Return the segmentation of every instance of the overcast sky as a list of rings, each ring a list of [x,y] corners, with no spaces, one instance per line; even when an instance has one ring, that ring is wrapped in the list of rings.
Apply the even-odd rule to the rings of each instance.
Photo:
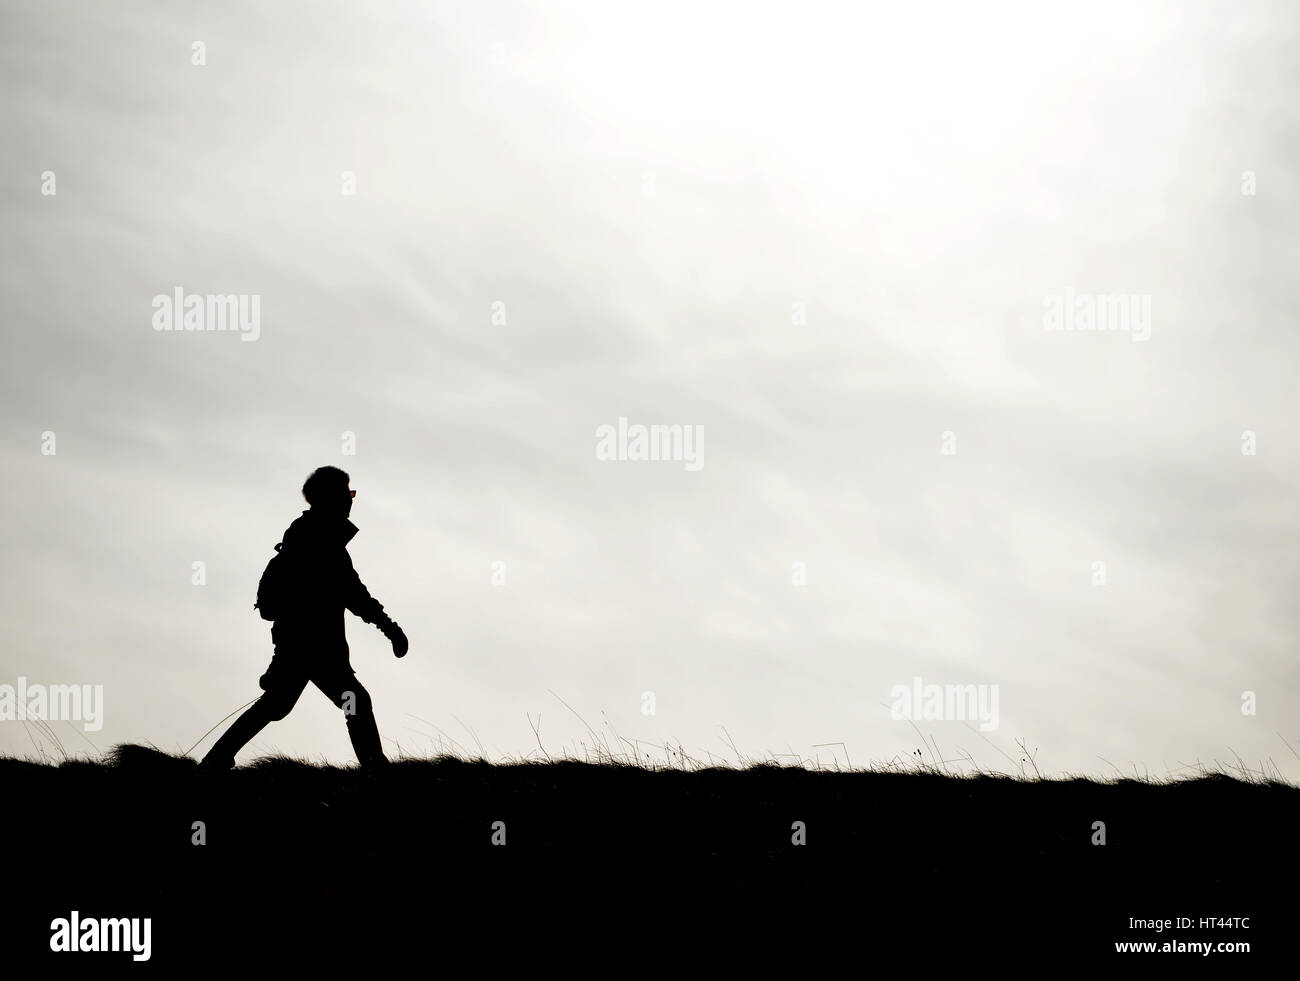
[[[271,655],[269,627],[252,609],[257,581],[315,466],[338,465],[352,474],[355,567],[412,642],[399,662],[376,629],[348,616],[353,666],[372,695],[388,755],[445,748],[515,757],[545,749],[582,755],[595,730],[619,750],[679,744],[700,760],[787,755],[828,765],[907,759],[925,734],[947,759],[1013,772],[1023,738],[1044,772],[1172,774],[1187,763],[1242,760],[1300,778],[1297,573],[1297,422],[1300,16],[1292,4],[668,4],[4,3],[0,84],[3,479],[0,683],[103,684],[103,728],[53,724],[69,752],[133,741],[179,752],[252,697]],[[310,687],[288,720],[268,726],[238,759],[274,752],[353,763],[341,713]],[[153,297],[177,291],[259,297],[257,340],[232,331],[155,331]],[[998,724],[892,718],[892,688],[923,683],[998,686]],[[597,428],[627,422],[703,427],[702,462],[598,460]],[[1148,330],[1047,330],[1053,299],[1101,293],[1149,302]],[[0,721],[0,752],[33,754],[34,727]]]

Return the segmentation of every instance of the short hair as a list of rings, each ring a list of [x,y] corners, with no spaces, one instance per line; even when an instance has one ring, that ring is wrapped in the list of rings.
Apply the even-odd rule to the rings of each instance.
[[[340,469],[332,466],[323,466],[312,472],[306,480],[302,488],[302,493],[307,502],[313,506],[331,496],[331,491],[338,489],[346,490],[350,481],[349,475]]]

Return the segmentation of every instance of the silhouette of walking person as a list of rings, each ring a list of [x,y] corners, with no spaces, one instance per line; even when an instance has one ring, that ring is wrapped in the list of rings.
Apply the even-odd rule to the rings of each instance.
[[[234,766],[234,755],[270,722],[285,719],[310,681],[345,713],[350,738],[361,767],[369,770],[386,764],[369,694],[357,679],[350,663],[343,616],[345,608],[378,628],[391,642],[398,659],[406,655],[409,641],[359,579],[346,548],[359,529],[348,519],[356,492],[349,489],[349,474],[327,465],[312,472],[301,489],[310,506],[286,529],[277,561],[287,562],[283,572],[284,594],[277,605],[272,628],[274,651],[271,663],[258,682],[265,693],[229,727],[200,762],[205,770],[227,770]]]

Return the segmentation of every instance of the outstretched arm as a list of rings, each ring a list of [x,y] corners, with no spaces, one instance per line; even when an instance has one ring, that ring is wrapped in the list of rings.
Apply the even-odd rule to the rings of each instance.
[[[384,610],[383,606],[370,594],[353,567],[350,556],[345,552],[347,564],[345,582],[345,607],[366,622],[375,624],[392,643],[395,655],[400,658],[406,654],[408,647],[407,639],[401,629]]]
[[[360,579],[348,555],[345,550],[344,591],[344,603],[345,607],[366,622],[381,625],[388,618],[378,600],[373,597]]]

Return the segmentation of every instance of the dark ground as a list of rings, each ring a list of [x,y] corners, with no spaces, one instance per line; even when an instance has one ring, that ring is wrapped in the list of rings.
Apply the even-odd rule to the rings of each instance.
[[[1164,974],[1268,972],[1300,942],[1293,922],[1300,885],[1300,789],[1214,777],[1163,785],[807,770],[769,766],[682,772],[568,762],[500,765],[451,759],[397,762],[381,775],[272,759],[217,776],[198,773],[191,761],[140,747],[120,747],[111,763],[66,762],[58,767],[0,758],[0,829],[10,898],[0,935],[5,966],[31,966],[32,976],[99,976],[111,971],[188,978],[196,967],[257,970],[259,958],[335,968],[358,961],[376,976],[558,971],[611,976],[642,970],[695,977],[710,963],[770,967],[795,957],[808,975],[868,973],[889,967],[967,969],[978,974],[1095,962]],[[50,953],[50,920],[74,910],[88,916],[151,916],[153,955],[135,964],[127,953]],[[1115,953],[1115,941],[1247,940],[1250,953]],[[1128,918],[1249,917],[1249,928],[1134,930]],[[491,844],[493,821],[505,821],[506,845]],[[206,823],[207,844],[191,844],[195,820]],[[1105,821],[1106,845],[1092,845],[1094,821]],[[791,844],[795,820],[806,825],[806,845]]]

